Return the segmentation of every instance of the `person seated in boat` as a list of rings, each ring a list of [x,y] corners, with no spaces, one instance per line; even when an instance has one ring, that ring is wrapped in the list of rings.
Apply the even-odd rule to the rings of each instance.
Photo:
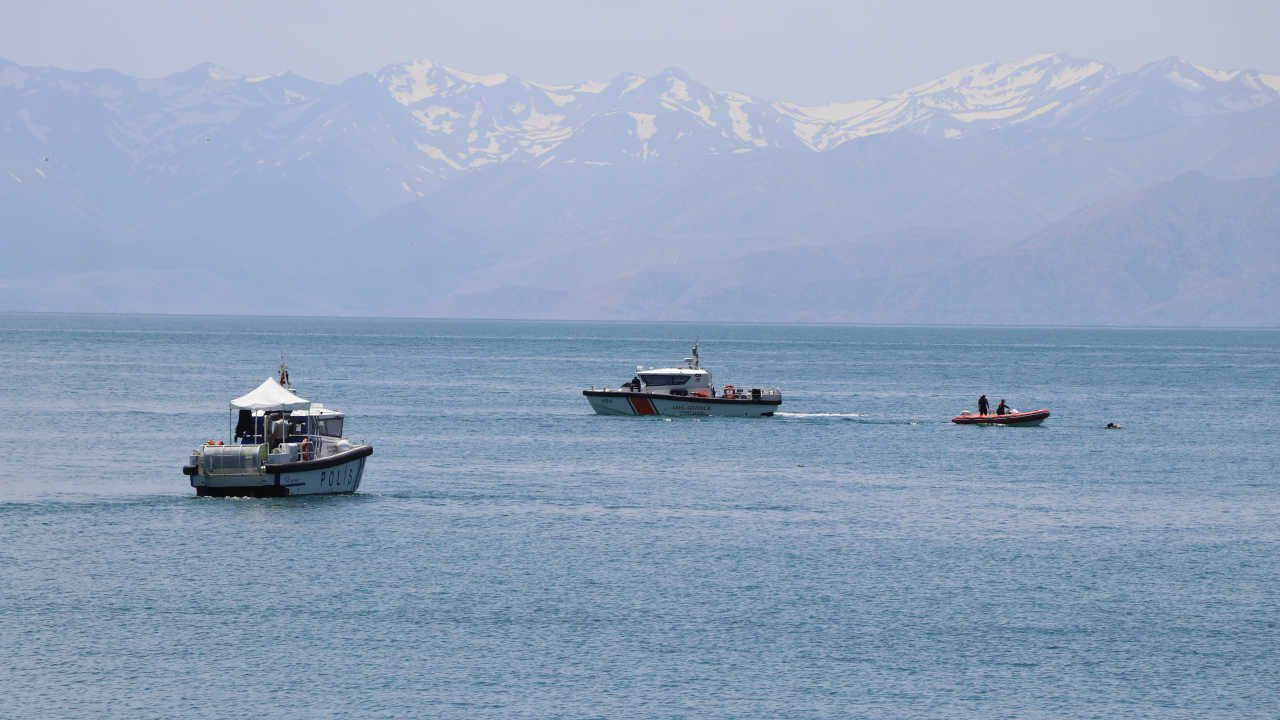
[[[987,415],[989,410],[989,406],[987,398],[984,393],[978,400],[978,415]]]
[[[1004,399],[1001,399],[997,407],[996,412],[997,415],[1005,415],[1010,413],[1010,408],[1006,404]]]
[[[633,392],[639,392],[641,388],[641,382],[637,375],[633,377],[629,384],[630,387]]]
[[[271,417],[269,437],[269,450],[273,450],[286,440],[289,430],[289,421],[280,414],[273,414]]]

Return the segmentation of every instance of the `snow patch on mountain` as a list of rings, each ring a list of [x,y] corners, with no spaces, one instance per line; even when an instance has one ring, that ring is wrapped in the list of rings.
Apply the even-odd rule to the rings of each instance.
[[[444,163],[456,170],[461,170],[465,167],[451,158],[440,148],[423,143],[417,143],[416,146],[419,151],[431,158]]]
[[[552,92],[547,92],[547,97],[556,105],[562,107],[569,105],[577,100],[576,96],[572,94],[568,94]]]
[[[950,115],[961,122],[968,123],[987,120],[1002,120],[1010,118],[1025,111],[1026,107],[1012,107],[992,110],[981,110],[965,112],[954,112]]]
[[[1231,81],[1241,72],[1237,70],[1221,70],[1193,64],[1195,69],[1217,82],[1225,83]]]
[[[1060,90],[1070,87],[1098,74],[1109,72],[1109,66],[1099,62],[1094,61],[1072,68],[1066,68],[1055,75],[1049,85],[1050,90]]]
[[[642,141],[647,141],[656,135],[657,131],[656,120],[656,116],[653,114],[631,112],[627,113],[632,117],[635,122],[635,134],[636,138]]]
[[[599,94],[609,87],[609,83],[597,81],[589,81],[576,85],[572,86],[572,90],[576,92],[595,94]]]
[[[1174,84],[1187,90],[1194,92],[1200,92],[1205,90],[1205,86],[1192,77],[1188,77],[1175,70],[1171,70],[1165,74],[1165,78]]]
[[[1056,100],[1045,104],[1031,111],[1022,117],[1023,121],[1026,121],[1049,112],[1051,112],[1061,106],[1061,102]]]
[[[727,102],[733,137],[751,144],[755,147],[764,147],[768,145],[768,140],[762,135],[755,135],[755,126],[750,115],[749,108],[753,101],[750,97],[737,93],[726,93],[725,98]]]
[[[620,94],[625,95],[634,91],[646,84],[647,79],[642,76],[635,75],[626,77],[626,85]]]
[[[215,65],[211,63],[207,63],[202,66],[208,78],[217,81],[238,81],[246,79],[241,75],[220,66]]]
[[[439,88],[431,82],[431,75],[436,66],[429,60],[417,60],[399,68],[399,73],[393,75],[385,71],[377,78],[386,85],[397,102],[403,105],[411,105],[433,96],[439,92]]]
[[[462,114],[447,106],[435,105],[413,111],[412,116],[418,120],[426,130],[448,135],[453,133],[455,129],[455,123],[466,118]]]
[[[449,68],[448,71],[455,77],[467,83],[489,87],[497,86],[506,82],[510,79],[510,76],[504,73],[482,74],[469,73],[455,69]]]
[[[673,109],[677,107],[682,103],[688,102],[692,100],[688,83],[682,79],[677,77],[672,77],[669,82],[667,90],[661,95],[659,99]]]

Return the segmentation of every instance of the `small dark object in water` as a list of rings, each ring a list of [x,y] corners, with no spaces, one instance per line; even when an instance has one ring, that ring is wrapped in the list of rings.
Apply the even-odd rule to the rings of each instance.
[[[1109,422],[1106,427],[1106,429],[1113,429],[1117,430],[1123,428],[1123,426],[1117,423]]]

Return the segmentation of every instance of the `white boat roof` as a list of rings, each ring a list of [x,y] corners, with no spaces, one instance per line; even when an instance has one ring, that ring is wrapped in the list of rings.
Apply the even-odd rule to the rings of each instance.
[[[305,409],[293,411],[291,414],[295,416],[301,415],[324,418],[325,417],[344,417],[344,413],[334,409],[328,408],[317,402],[318,403],[312,403],[310,407]]]
[[[646,368],[636,371],[642,375],[651,373],[670,374],[680,374],[691,375],[708,374],[707,370],[700,368],[678,367],[676,368]]]
[[[300,397],[284,387],[274,378],[268,377],[263,383],[253,390],[231,401],[231,407],[242,410],[249,410],[253,411],[266,410],[288,411],[305,409],[311,406],[310,401]]]

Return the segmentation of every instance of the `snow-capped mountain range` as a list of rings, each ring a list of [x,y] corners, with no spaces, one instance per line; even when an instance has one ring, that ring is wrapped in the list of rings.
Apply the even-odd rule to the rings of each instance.
[[[1214,70],[1171,57],[1123,74],[1103,62],[1047,53],[1016,62],[977,64],[883,98],[807,107],[709,88],[679,69],[566,85],[535,84],[506,74],[474,74],[420,59],[327,85],[288,73],[247,77],[207,63],[160,79],[0,64],[0,309],[617,317],[641,306],[652,318],[774,319],[1052,321],[1054,309],[1081,295],[1127,299],[1081,310],[1071,322],[1275,322],[1280,301],[1273,207],[1280,207],[1280,76],[1249,70]],[[956,315],[952,267],[980,268],[1016,250],[1026,286],[1053,289],[1037,305],[1046,315]],[[803,278],[768,278],[807,291],[767,295],[688,271],[692,268],[739,266],[733,277],[758,277],[746,268],[775,261],[827,279],[806,287]],[[1119,267],[1058,278],[1056,269],[1091,237],[1107,237]],[[261,286],[275,282],[279,266],[325,290],[300,294],[292,307],[259,308]],[[876,289],[877,314],[840,287],[852,276]],[[1155,189],[1143,202],[1120,202],[1102,225],[1087,208]],[[1184,260],[1203,242],[1229,260],[1209,266]],[[1191,213],[1174,212],[1202,193],[1217,198]],[[1056,227],[1053,244],[1031,242],[1047,227]]]
[[[1121,104],[1161,103],[1167,111],[1184,116],[1237,112],[1280,100],[1280,76],[1251,71],[1207,69],[1172,57],[1123,75],[1104,62],[1043,53],[1017,62],[974,65],[884,98],[808,106],[766,100],[707,87],[675,68],[647,77],[626,73],[610,80],[566,85],[538,84],[505,74],[473,74],[424,59],[396,65],[331,86],[292,75],[246,77],[208,64],[158,80],[133,79],[107,70],[81,73],[0,63],[0,98],[23,119],[8,117],[10,128],[40,143],[57,143],[56,118],[42,118],[39,106],[62,94],[86,109],[109,116],[115,129],[110,140],[137,161],[178,149],[184,143],[217,142],[233,132],[238,151],[260,150],[253,163],[278,163],[307,158],[316,146],[377,130],[392,151],[411,161],[402,182],[406,192],[421,192],[435,178],[502,163],[631,163],[782,148],[828,151],[857,138],[900,131],[956,139],[975,132],[1018,125],[1082,128],[1102,109]]]
[[[507,74],[475,75],[423,60],[382,69],[374,77],[421,125],[420,151],[458,171],[514,159],[538,162],[612,162],[656,159],[680,144],[708,154],[749,152],[761,148],[805,147],[817,151],[830,150],[856,138],[902,130],[954,139],[976,131],[1027,123],[1050,127],[1082,122],[1099,105],[1156,93],[1166,93],[1173,111],[1189,115],[1235,112],[1280,100],[1280,75],[1209,69],[1174,58],[1150,64],[1135,73],[1119,74],[1108,63],[1043,53],[1018,62],[975,65],[884,98],[810,106],[763,100],[735,92],[717,91],[699,83],[677,68],[648,77],[624,73],[611,81],[552,86],[526,82]]]

